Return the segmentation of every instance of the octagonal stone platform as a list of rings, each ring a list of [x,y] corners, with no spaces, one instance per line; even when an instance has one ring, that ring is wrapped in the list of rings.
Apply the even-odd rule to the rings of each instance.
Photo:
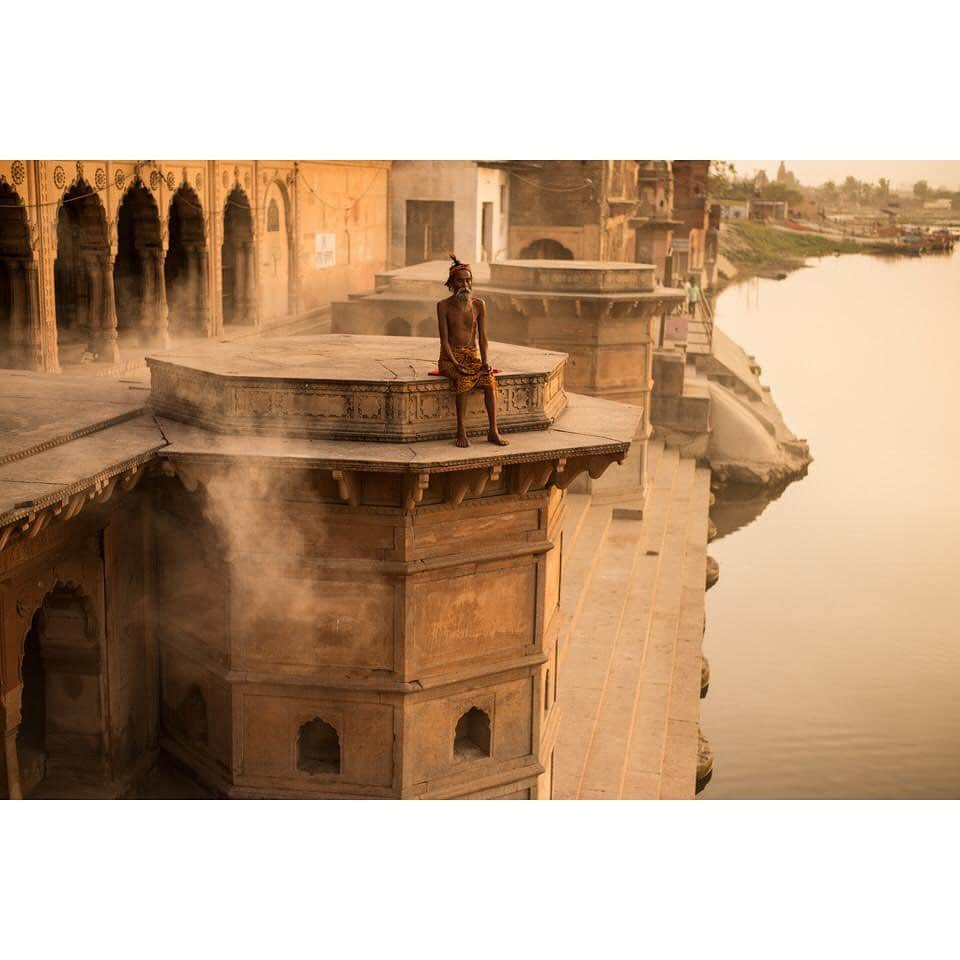
[[[655,288],[655,268],[652,264],[596,261],[544,260],[515,260],[497,262],[490,264],[489,286],[518,290],[557,293],[596,294],[612,294],[630,292],[652,292]]]
[[[416,442],[456,436],[456,411],[449,379],[435,375],[440,342],[435,338],[412,338],[326,335],[236,342],[190,344],[146,359],[151,371],[151,407],[161,415],[221,432],[316,439]],[[547,429],[568,405],[564,387],[565,354],[490,342],[489,358],[497,373],[499,425],[506,432]],[[481,391],[474,391],[468,400],[467,429],[470,434],[486,434],[487,420]]]

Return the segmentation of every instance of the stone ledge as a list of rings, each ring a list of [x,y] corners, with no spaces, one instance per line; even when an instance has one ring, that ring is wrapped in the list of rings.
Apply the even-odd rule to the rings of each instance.
[[[409,443],[455,436],[456,412],[449,379],[429,375],[436,368],[439,343],[437,339],[329,335],[243,344],[190,346],[148,359],[152,381],[151,407],[160,415],[222,433],[301,438]],[[543,430],[551,425],[567,406],[563,380],[565,354],[491,342],[490,361],[501,370],[497,377],[500,427],[505,432]],[[467,402],[467,433],[486,433],[487,426],[482,394],[475,390]]]

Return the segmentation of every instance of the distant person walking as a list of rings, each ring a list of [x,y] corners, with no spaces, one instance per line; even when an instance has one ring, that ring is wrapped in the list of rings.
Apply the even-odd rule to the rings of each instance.
[[[688,301],[688,311],[689,315],[694,316],[700,293],[695,277],[689,282],[684,284],[687,291]]]

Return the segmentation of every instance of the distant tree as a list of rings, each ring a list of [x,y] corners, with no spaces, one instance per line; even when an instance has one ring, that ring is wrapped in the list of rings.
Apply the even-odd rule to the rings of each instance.
[[[860,193],[860,184],[858,180],[852,176],[847,176],[841,188],[841,193],[844,199],[852,203],[856,203],[859,199]]]
[[[880,178],[876,193],[876,202],[883,206],[888,203],[890,195],[890,180],[885,178]]]
[[[710,196],[717,197],[729,197],[732,184],[736,171],[734,165],[728,161],[711,161],[710,170],[707,180],[707,191]]]
[[[930,189],[926,180],[920,180],[913,185],[913,193],[921,202],[921,203],[925,201]]]
[[[838,190],[835,182],[831,180],[823,184],[820,189],[821,196],[824,203],[831,205],[836,204],[838,197]]]

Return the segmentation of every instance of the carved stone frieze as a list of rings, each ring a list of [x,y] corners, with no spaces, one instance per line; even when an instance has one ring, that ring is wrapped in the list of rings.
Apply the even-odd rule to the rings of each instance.
[[[279,369],[276,376],[244,376],[244,360],[206,366],[185,356],[182,362],[164,357],[148,358],[152,380],[151,405],[159,414],[220,432],[306,438],[406,442],[453,437],[456,429],[456,408],[448,379],[416,373],[402,379],[385,366],[376,366],[380,380],[360,373],[353,379],[346,373],[333,376],[320,368],[315,379],[287,376]],[[537,359],[539,367],[530,372],[503,372],[497,376],[500,427],[507,431],[547,429],[568,404],[563,384],[564,358],[562,354],[547,354],[554,360],[544,362],[542,353]],[[487,420],[482,393],[477,390],[468,397],[467,430],[473,434],[486,433]]]

